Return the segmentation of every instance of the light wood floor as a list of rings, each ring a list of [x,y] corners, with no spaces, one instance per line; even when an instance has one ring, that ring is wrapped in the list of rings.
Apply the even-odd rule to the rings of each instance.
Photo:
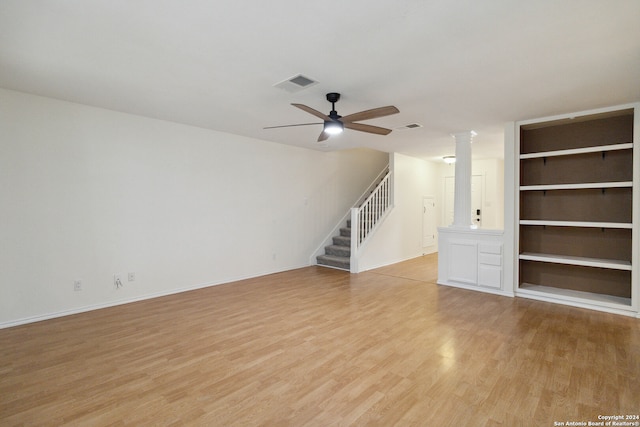
[[[254,426],[414,425],[419,426],[553,426],[555,421],[598,421],[598,415],[640,413],[640,322],[636,319],[522,299],[513,299],[435,285],[436,257],[432,255],[357,275],[315,266],[171,296],[8,329],[0,330],[0,425],[139,426],[143,425]]]

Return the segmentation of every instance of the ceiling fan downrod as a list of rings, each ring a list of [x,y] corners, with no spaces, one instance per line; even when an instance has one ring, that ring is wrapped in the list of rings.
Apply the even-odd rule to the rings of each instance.
[[[332,110],[329,115],[330,119],[336,120],[341,118],[341,116],[337,114],[337,112],[335,108],[335,103],[339,101],[340,97],[340,95],[341,94],[332,92],[326,94],[326,100],[332,104]]]

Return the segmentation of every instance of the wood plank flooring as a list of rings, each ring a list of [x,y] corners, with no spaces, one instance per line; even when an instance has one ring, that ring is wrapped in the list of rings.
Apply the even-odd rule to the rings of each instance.
[[[640,320],[524,299],[514,299],[435,285],[437,256],[431,255],[357,275],[317,266],[8,329],[0,330],[0,425],[161,426],[267,426],[404,425],[427,426],[554,426],[554,422],[598,421],[598,415],[640,413]]]

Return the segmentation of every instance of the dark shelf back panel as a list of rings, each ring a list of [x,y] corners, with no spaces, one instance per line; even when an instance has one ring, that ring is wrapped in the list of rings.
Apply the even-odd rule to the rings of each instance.
[[[629,261],[631,260],[632,251],[631,236],[633,232],[629,229],[608,229],[541,226],[520,226],[520,252],[542,253],[546,254]]]
[[[559,123],[539,124],[521,127],[520,153],[525,154],[559,150],[580,148],[631,142],[633,138],[633,110],[623,110],[617,115],[600,118],[596,116],[592,119],[581,118],[573,120],[564,120]]]
[[[627,271],[588,267],[554,264],[522,260],[520,264],[520,284],[527,283],[552,287],[614,296],[627,298],[631,298],[631,272]]]
[[[520,169],[521,185],[569,184],[591,182],[610,182],[633,181],[633,150],[629,149],[564,156],[555,156],[543,158],[524,159],[520,160]]]
[[[610,188],[605,190],[597,189],[563,190],[535,191],[525,191],[520,194],[520,219],[531,220],[570,221],[600,222],[632,223],[632,188]]]

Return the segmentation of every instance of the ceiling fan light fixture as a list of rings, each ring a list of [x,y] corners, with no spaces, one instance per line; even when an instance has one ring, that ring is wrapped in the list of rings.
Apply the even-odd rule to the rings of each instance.
[[[331,135],[336,135],[342,133],[344,129],[344,126],[342,122],[338,121],[325,121],[324,124],[324,132]]]
[[[443,156],[443,161],[448,164],[452,164],[456,162],[456,157],[454,156],[445,156],[444,158]]]

